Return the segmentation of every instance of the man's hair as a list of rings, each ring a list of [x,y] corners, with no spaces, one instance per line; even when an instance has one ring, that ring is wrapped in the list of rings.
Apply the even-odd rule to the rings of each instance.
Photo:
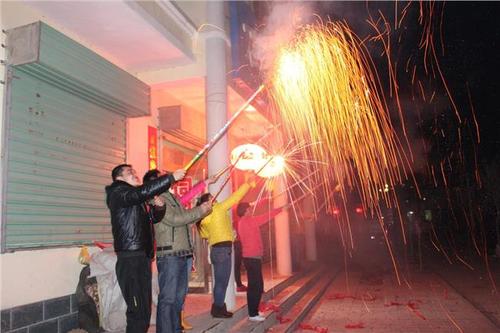
[[[206,193],[202,195],[198,198],[197,203],[196,205],[199,206],[205,202],[208,202],[210,198],[211,194],[210,193]]]
[[[238,204],[237,207],[236,212],[237,210],[237,215],[240,217],[244,216],[246,211],[250,206],[250,204],[246,202],[242,202]]]
[[[160,171],[156,169],[152,169],[152,170],[147,171],[143,177],[143,182],[144,184],[148,182],[158,178],[160,175]]]
[[[113,168],[111,175],[113,181],[115,181],[117,177],[121,176],[124,168],[129,168],[133,167],[129,164],[121,164]]]

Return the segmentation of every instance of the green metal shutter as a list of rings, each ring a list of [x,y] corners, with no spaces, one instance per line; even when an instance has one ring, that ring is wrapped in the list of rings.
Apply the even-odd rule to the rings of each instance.
[[[126,121],[125,117],[109,111],[78,97],[67,93],[20,70],[13,70],[14,78],[11,82],[11,94],[8,135],[7,175],[6,180],[6,212],[5,245],[7,249],[16,248],[85,243],[95,240],[111,240],[109,212],[106,208],[104,186],[110,183],[110,169],[125,161],[125,149]]]
[[[149,114],[149,87],[129,74],[41,22],[20,28],[8,35],[10,51],[7,85],[6,142],[3,215],[2,250],[88,243],[94,240],[108,241],[112,239],[109,212],[105,203],[105,186],[111,182],[110,174],[113,167],[125,161],[126,141],[126,117]],[[19,56],[24,45],[28,44],[34,57]]]

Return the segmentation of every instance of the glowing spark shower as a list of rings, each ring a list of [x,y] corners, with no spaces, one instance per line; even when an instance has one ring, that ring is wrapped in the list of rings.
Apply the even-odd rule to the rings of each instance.
[[[340,184],[341,192],[344,197],[348,188],[357,188],[365,206],[377,213],[380,198],[392,205],[397,202],[391,193],[377,191],[386,184],[392,186],[403,179],[402,153],[395,135],[384,100],[379,93],[378,79],[372,70],[370,59],[357,38],[344,23],[330,23],[311,25],[303,27],[289,47],[282,49],[276,60],[275,67],[270,76],[269,93],[275,107],[282,117],[287,135],[299,142],[321,142],[304,151],[307,159],[327,162],[331,167],[322,167],[316,182],[328,180],[327,184]],[[326,185],[325,192],[329,191]]]

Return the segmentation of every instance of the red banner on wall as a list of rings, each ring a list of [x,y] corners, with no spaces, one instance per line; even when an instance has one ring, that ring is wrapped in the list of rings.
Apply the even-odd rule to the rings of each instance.
[[[149,170],[156,169],[158,168],[158,142],[157,129],[154,127],[148,126],[148,162]]]

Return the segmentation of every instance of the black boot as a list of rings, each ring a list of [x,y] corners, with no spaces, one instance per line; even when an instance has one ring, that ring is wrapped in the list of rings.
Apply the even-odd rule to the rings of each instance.
[[[233,313],[228,311],[227,310],[226,304],[224,303],[222,310],[225,316],[229,318],[233,316]]]
[[[230,313],[226,311],[224,311],[225,307],[219,307],[212,303],[211,314],[214,318],[228,318],[232,317],[232,313]]]

